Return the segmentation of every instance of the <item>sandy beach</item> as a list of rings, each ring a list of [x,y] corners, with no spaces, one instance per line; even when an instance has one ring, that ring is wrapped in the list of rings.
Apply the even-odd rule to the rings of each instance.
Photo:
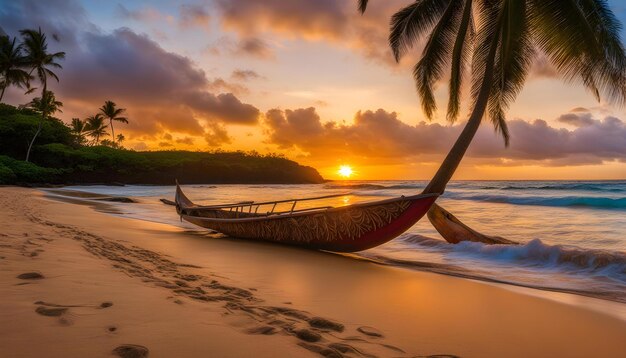
[[[5,357],[105,357],[147,351],[150,357],[229,357],[362,356],[399,357],[432,356],[487,357],[608,357],[626,355],[626,321],[590,308],[622,304],[559,293],[560,300],[576,302],[569,304],[537,295],[530,289],[516,289],[437,274],[381,266],[351,257],[228,239],[219,235],[108,215],[83,205],[50,200],[39,190],[13,187],[0,187],[0,350]]]

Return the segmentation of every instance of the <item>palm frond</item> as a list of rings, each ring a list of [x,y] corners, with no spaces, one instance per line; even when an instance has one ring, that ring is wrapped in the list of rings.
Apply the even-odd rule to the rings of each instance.
[[[468,57],[469,49],[471,46],[472,35],[468,35],[472,22],[472,0],[466,0],[463,10],[463,14],[459,26],[452,54],[451,65],[451,74],[449,86],[449,97],[447,115],[449,121],[454,122],[458,116],[460,110],[461,92],[462,80]]]
[[[427,118],[431,119],[437,108],[433,88],[436,82],[441,79],[445,67],[449,62],[456,31],[458,29],[461,13],[462,1],[458,0],[452,0],[442,15],[429,37],[419,62],[415,65],[413,73],[417,91],[420,98],[423,110]]]
[[[501,29],[499,33],[499,39],[500,45],[496,54],[493,81],[488,105],[490,117],[497,131],[503,135],[507,146],[509,141],[504,114],[522,89],[531,67],[535,52],[531,39],[528,22],[526,0],[504,0],[502,5],[501,20]]]
[[[476,34],[472,56],[472,79],[471,94],[475,103],[482,87],[485,76],[486,65],[491,57],[491,52],[493,52],[495,43],[497,49],[499,38],[501,12],[499,2],[492,0],[485,0],[477,3],[476,5]]]
[[[366,11],[368,3],[368,0],[358,0],[358,8],[359,10],[362,14]]]
[[[533,36],[540,49],[546,54],[557,71],[568,81],[580,80],[585,87],[594,95],[604,94],[609,100],[622,104],[626,99],[626,89],[624,84],[626,80],[626,63],[623,46],[619,38],[620,25],[604,0],[530,0],[530,6],[531,10],[529,14]]]
[[[393,52],[396,61],[398,61],[407,49],[411,47],[422,35],[440,21],[444,13],[448,7],[458,3],[460,0],[418,0],[395,13],[391,19],[390,26],[389,43]]]

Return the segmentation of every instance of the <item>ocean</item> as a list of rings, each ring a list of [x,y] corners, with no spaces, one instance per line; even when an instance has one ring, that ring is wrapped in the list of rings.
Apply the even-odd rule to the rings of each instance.
[[[452,245],[445,242],[432,227],[426,217],[398,238],[384,245],[351,255],[356,258],[370,260],[383,265],[399,266],[405,269],[428,271],[514,286],[529,287],[544,291],[562,291],[601,299],[626,303],[626,181],[457,181],[449,183],[447,191],[437,202],[471,227],[485,234],[499,236],[522,243],[518,246],[488,245],[469,242]],[[419,193],[426,183],[422,181],[336,181],[314,185],[188,185],[183,187],[188,197],[200,204],[228,203],[249,200],[262,201],[346,193],[345,196],[298,204],[297,208],[329,205],[336,206]],[[109,214],[163,223],[183,227],[188,230],[205,230],[179,220],[174,208],[159,202],[160,197],[173,200],[175,186],[131,186],[74,186],[67,189],[135,198],[138,203],[110,203],[116,209]]]

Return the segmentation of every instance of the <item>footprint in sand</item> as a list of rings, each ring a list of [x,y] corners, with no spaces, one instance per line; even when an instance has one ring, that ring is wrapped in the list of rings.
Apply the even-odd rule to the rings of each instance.
[[[361,333],[371,337],[383,337],[383,336],[382,332],[381,332],[375,328],[367,326],[362,326],[356,329]]]
[[[52,307],[38,306],[35,311],[36,312],[41,315],[51,317],[58,317],[64,314],[68,311],[68,308],[64,307]]]
[[[315,318],[311,318],[308,322],[311,327],[320,329],[325,330],[332,330],[338,332],[343,332],[344,330],[344,325],[340,323],[334,322],[324,318],[318,317],[313,317]]]
[[[112,353],[120,357],[125,358],[141,358],[148,357],[149,352],[148,348],[139,345],[129,344],[125,344],[115,348]]]
[[[23,273],[17,276],[18,279],[26,280],[30,280],[43,279],[44,277],[41,273],[37,272],[26,272],[28,273]]]

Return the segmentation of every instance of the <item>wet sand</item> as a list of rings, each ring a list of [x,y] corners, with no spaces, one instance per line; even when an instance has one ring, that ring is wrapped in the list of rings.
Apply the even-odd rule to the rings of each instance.
[[[626,354],[626,321],[586,308],[605,304],[595,299],[561,294],[560,298],[577,302],[575,306],[494,285],[435,274],[385,267],[343,256],[272,245],[238,241],[202,231],[188,231],[166,225],[128,219],[97,212],[87,206],[47,199],[38,190],[7,187],[0,189],[0,352],[11,357],[107,357],[116,356],[184,357],[205,356],[228,357],[358,356],[403,357],[442,355],[466,357],[557,357],[622,356]]]

